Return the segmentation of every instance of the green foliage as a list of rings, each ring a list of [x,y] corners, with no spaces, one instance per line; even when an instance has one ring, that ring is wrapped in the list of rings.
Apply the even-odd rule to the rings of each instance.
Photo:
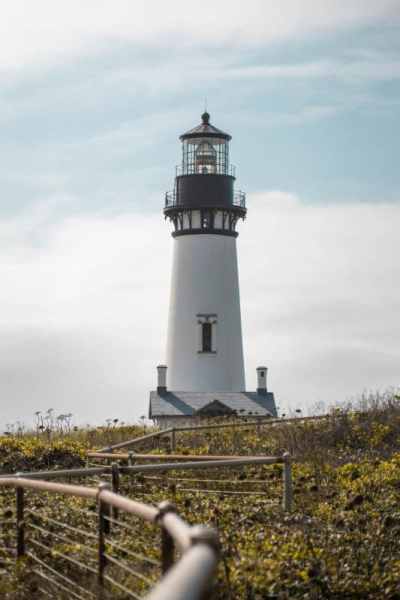
[[[252,600],[302,598],[362,599],[400,598],[400,414],[398,399],[390,395],[377,402],[372,398],[367,406],[333,411],[328,419],[245,429],[237,427],[176,434],[177,452],[185,454],[212,454],[275,455],[287,450],[293,455],[294,509],[290,515],[281,510],[282,490],[282,465],[250,466],[235,470],[198,470],[183,473],[177,470],[166,475],[121,477],[121,493],[154,505],[167,497],[174,502],[183,518],[194,524],[202,523],[217,527],[222,540],[222,558],[214,594],[215,600]],[[86,449],[93,447],[93,439],[83,436],[48,442],[32,438],[1,438],[0,455],[3,471],[17,469],[82,464]],[[76,510],[83,507],[73,498],[47,498],[36,495],[35,506],[37,510],[80,527],[88,527],[88,519]],[[134,552],[159,559],[159,538],[154,528],[137,521],[133,531],[119,532],[119,543]],[[24,598],[20,589],[28,589],[27,576],[20,564],[19,572],[0,581],[1,590],[8,590],[4,598]],[[54,549],[82,561],[87,560],[82,544],[67,545],[61,543]],[[4,494],[0,509],[4,521],[10,518],[10,496]],[[110,431],[96,432],[96,444],[100,446],[110,444]],[[162,453],[169,449],[165,439],[156,449],[149,442],[145,449]],[[68,570],[67,564],[56,554],[52,559],[60,570]],[[115,429],[114,440],[130,437],[128,432]],[[138,594],[144,591],[143,583],[130,581]],[[145,572],[153,580],[160,576],[158,570]],[[85,506],[95,516],[96,506]],[[237,496],[231,492],[247,492]]]
[[[238,527],[235,517],[222,525],[233,597],[248,598],[322,598],[326,597],[395,598],[399,592],[400,552],[400,515],[399,508],[400,492],[400,454],[388,460],[348,464],[344,467],[325,469],[323,485],[318,485],[309,465],[299,466],[295,471],[296,488],[296,508],[292,515],[285,515],[276,508],[265,510],[248,505],[241,510],[243,526]],[[225,596],[221,593],[217,596],[221,599]]]
[[[135,425],[121,427],[111,426],[103,426],[95,428],[78,429],[67,434],[47,431],[43,433],[26,433],[22,435],[6,435],[0,436],[0,473],[14,473],[20,471],[40,470],[52,468],[69,468],[80,467],[84,465],[87,451],[92,450],[100,446],[106,446],[117,443],[123,440],[143,435],[143,428]]]
[[[2,473],[11,473],[22,471],[36,470],[54,468],[69,468],[83,466],[87,449],[80,443],[72,440],[56,440],[49,443],[45,439],[32,437],[21,437],[17,438],[8,436],[9,437],[0,437],[0,468]]]

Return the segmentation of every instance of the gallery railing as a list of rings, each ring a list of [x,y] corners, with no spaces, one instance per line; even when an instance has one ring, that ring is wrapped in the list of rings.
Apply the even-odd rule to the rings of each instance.
[[[165,197],[165,208],[170,208],[177,207],[182,205],[182,200],[180,201],[179,197],[175,190],[166,192]],[[233,200],[232,204],[234,208],[235,207],[246,208],[246,193],[241,191],[237,190],[239,191],[234,191],[233,196]]]
[[[236,166],[228,163],[223,160],[217,162],[212,169],[201,170],[198,168],[196,168],[195,162],[189,162],[189,164],[183,165],[176,165],[175,170],[176,176],[189,175],[228,175],[236,178]]]

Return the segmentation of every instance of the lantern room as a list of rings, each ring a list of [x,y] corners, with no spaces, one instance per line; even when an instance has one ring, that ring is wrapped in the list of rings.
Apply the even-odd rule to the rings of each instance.
[[[182,143],[182,164],[178,171],[178,175],[190,175],[194,174],[209,175],[233,175],[229,165],[229,141],[232,137],[210,124],[210,115],[206,111],[202,116],[202,123],[193,129],[180,136]]]
[[[211,124],[209,113],[204,112],[199,125],[183,134],[179,138],[182,143],[182,158],[181,163],[177,168],[174,189],[166,194],[164,213],[174,224],[175,231],[173,235],[182,235],[197,230],[203,232],[211,231],[215,233],[219,231],[224,235],[237,235],[235,228],[238,219],[244,219],[246,214],[245,199],[245,193],[234,190],[234,169],[229,163],[229,143],[232,137]]]

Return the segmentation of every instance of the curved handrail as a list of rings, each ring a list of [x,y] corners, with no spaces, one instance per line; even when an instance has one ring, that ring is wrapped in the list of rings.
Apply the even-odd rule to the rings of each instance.
[[[191,532],[192,528],[188,527],[187,525],[178,515],[171,511],[167,511],[164,515],[162,519],[163,524],[165,528],[171,536],[176,542],[181,552],[184,552],[189,549],[192,544],[192,539]]]
[[[182,557],[180,563],[175,567],[173,567],[165,577],[154,589],[148,596],[146,600],[165,600],[169,599],[180,600],[186,600],[204,597],[204,592],[215,571],[215,552],[213,548],[205,544],[198,544],[189,549]],[[191,572],[193,576],[187,576]],[[197,565],[201,565],[200,569]]]
[[[27,489],[97,500],[100,508],[99,528],[104,521],[101,517],[102,507],[107,506],[133,515],[144,520],[158,525],[163,530],[163,536],[169,538],[169,543],[163,546],[170,555],[162,557],[164,576],[150,593],[147,600],[200,600],[209,585],[218,562],[218,536],[216,531],[206,527],[190,526],[177,515],[175,507],[167,501],[156,507],[136,501],[111,491],[108,484],[101,484],[98,488],[26,478],[18,475],[0,477],[0,486],[17,488],[17,557],[25,554],[23,535],[24,525],[24,501],[18,491]],[[175,545],[183,555],[173,567],[173,549]],[[18,536],[22,532],[22,540]]]
[[[56,493],[85,498],[89,498],[94,499],[98,497],[99,493],[97,488],[88,487],[70,484],[64,484],[56,483],[40,480],[34,480],[17,476],[0,478],[0,486],[33,489],[39,491],[43,491],[51,493]]]

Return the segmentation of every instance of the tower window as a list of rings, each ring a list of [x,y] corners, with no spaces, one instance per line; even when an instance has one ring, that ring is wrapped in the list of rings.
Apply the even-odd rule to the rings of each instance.
[[[211,352],[212,350],[212,324],[208,322],[204,322],[206,323],[202,323],[202,352]]]
[[[217,314],[201,313],[196,315],[197,319],[197,352],[201,354],[217,354]]]
[[[212,229],[214,226],[214,215],[212,211],[207,210],[203,210],[202,212],[201,210],[201,228],[204,229]]]

